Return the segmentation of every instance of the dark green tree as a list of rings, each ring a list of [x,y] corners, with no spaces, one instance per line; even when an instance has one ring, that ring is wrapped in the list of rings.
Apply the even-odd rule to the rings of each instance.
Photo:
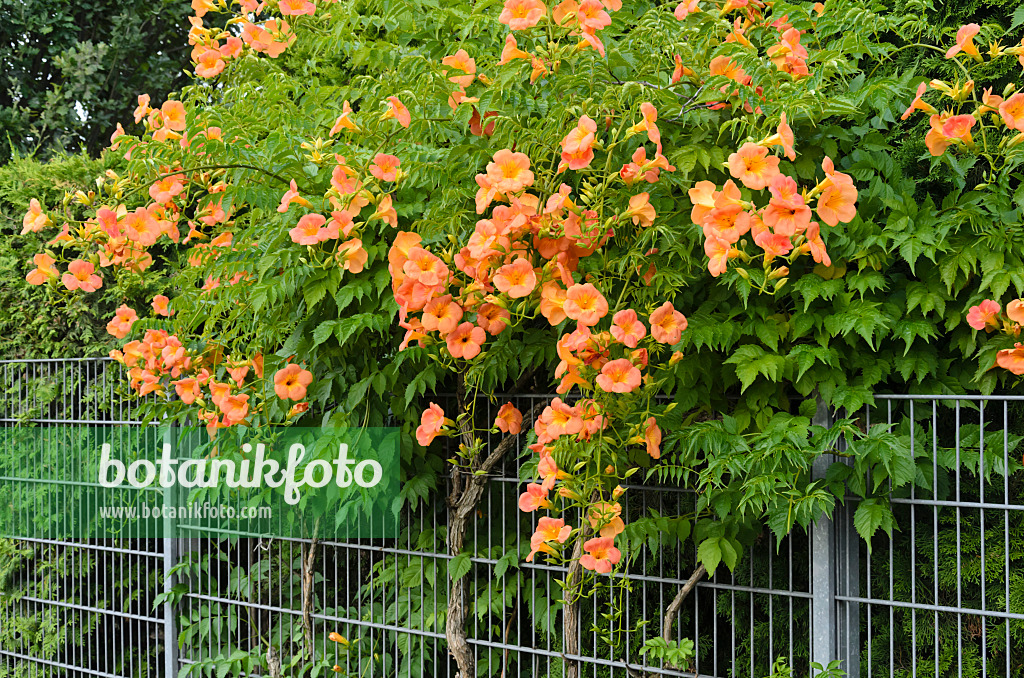
[[[118,122],[128,123],[139,93],[150,93],[157,102],[184,83],[190,50],[187,41],[189,2],[179,0],[0,0],[0,144],[0,163],[8,161],[15,152],[49,157],[54,151],[84,151],[95,157],[107,143]]]

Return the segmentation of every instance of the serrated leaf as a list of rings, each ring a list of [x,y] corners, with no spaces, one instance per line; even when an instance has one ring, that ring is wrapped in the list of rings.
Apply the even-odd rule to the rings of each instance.
[[[722,559],[722,551],[719,538],[714,537],[706,539],[699,545],[697,553],[698,560],[704,565],[709,577],[714,575],[715,570]]]
[[[453,581],[457,581],[467,574],[471,568],[472,563],[468,552],[464,552],[457,555],[448,562],[448,570],[449,578]]]
[[[893,517],[890,507],[880,499],[870,498],[861,501],[855,511],[853,520],[856,531],[865,541],[870,553],[871,547],[871,539],[880,527],[892,538]]]

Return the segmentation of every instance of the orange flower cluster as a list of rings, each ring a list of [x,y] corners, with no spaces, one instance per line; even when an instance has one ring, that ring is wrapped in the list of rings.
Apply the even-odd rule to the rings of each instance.
[[[966,318],[968,325],[978,331],[992,332],[997,331],[1015,338],[1019,337],[1024,323],[1024,299],[1017,299],[1010,302],[1003,313],[999,303],[993,300],[985,300],[970,308]],[[1024,375],[1024,346],[1016,341],[1013,348],[1000,350],[996,353],[995,365],[1009,371],[1018,376]]]
[[[720,189],[710,181],[700,181],[688,192],[692,203],[691,220],[703,230],[709,270],[716,277],[727,271],[729,259],[740,258],[748,262],[749,256],[743,249],[743,237],[749,233],[755,245],[762,250],[766,273],[775,257],[787,257],[790,262],[798,255],[809,253],[817,263],[831,266],[818,223],[812,220],[811,200],[816,199],[814,207],[819,219],[829,226],[851,222],[856,215],[857,190],[850,176],[836,170],[831,159],[826,157],[822,165],[825,176],[809,191],[800,191],[796,181],[779,170],[779,158],[769,153],[769,147],[780,146],[788,158],[795,159],[793,133],[783,113],[777,132],[756,143],[746,143],[737,151],[729,156],[728,167],[731,175],[752,192],[768,189],[771,195],[767,203],[759,208],[753,200],[745,200],[740,188],[731,179]],[[784,266],[777,270],[784,276],[789,270]]]
[[[110,356],[127,367],[130,385],[140,396],[151,393],[162,394],[171,386],[181,402],[187,405],[200,405],[196,417],[205,423],[211,439],[218,429],[241,424],[248,425],[251,413],[262,409],[263,405],[253,406],[254,401],[263,396],[263,357],[259,352],[250,360],[220,360],[216,353],[205,355],[191,355],[177,337],[163,330],[146,330],[142,339],[128,342],[121,350],[112,350]],[[313,379],[312,373],[295,364],[288,364],[273,375],[274,392],[278,399],[296,401],[288,415],[289,419],[306,410],[309,403],[302,402]],[[108,325],[108,331],[119,337],[126,336],[137,319],[135,311],[123,305]],[[165,302],[157,298],[154,303],[158,313]],[[251,370],[256,381],[246,380]]]
[[[228,23],[241,23],[241,34],[236,35],[225,29],[204,27],[203,17],[209,12],[228,9],[226,5],[220,6],[212,0],[193,0],[191,5],[196,15],[189,17],[191,28],[188,34],[189,44],[193,46],[191,57],[195,65],[195,76],[207,79],[216,77],[225,69],[228,61],[241,57],[247,47],[255,53],[265,54],[270,58],[277,58],[295,41],[296,36],[291,27],[284,19],[272,18],[257,24],[249,21],[249,14],[259,14],[266,9],[265,3],[254,0],[241,0],[238,14]],[[316,6],[308,0],[280,0],[276,6],[282,16],[314,15]]]
[[[919,84],[915,97],[900,118],[906,120],[917,110],[929,114],[929,129],[925,137],[925,143],[931,155],[941,157],[950,146],[960,146],[971,152],[975,151],[974,130],[976,125],[983,128],[986,114],[991,120],[993,130],[1015,134],[998,145],[1012,148],[1024,142],[1024,93],[1009,84],[1001,95],[993,94],[991,88],[985,88],[978,103],[974,79],[952,84],[936,79]],[[946,53],[946,58],[953,59],[962,54],[968,55],[977,64],[985,63],[984,57],[973,41],[982,28],[974,23],[962,26],[956,34],[955,43]],[[1005,48],[994,42],[988,52],[991,60],[1007,55],[1015,55],[1024,67],[1024,39],[1020,45]],[[952,109],[940,110],[923,99],[929,88],[939,92],[951,101]],[[974,102],[973,110],[963,112],[963,106],[970,101]]]
[[[335,154],[336,164],[332,171],[330,186],[322,197],[330,210],[330,219],[320,213],[312,212],[304,214],[289,232],[291,242],[312,247],[327,242],[338,242],[334,257],[341,268],[354,274],[362,271],[369,258],[359,232],[362,226],[374,219],[382,220],[392,227],[397,227],[397,213],[393,205],[392,196],[385,188],[385,184],[397,184],[404,175],[399,158],[393,155],[377,153],[369,167],[369,176],[363,176],[348,163],[345,157]],[[278,211],[286,214],[293,204],[309,209],[315,208],[310,200],[302,196],[294,180],[282,196]],[[345,101],[346,111],[335,125],[332,134],[343,129],[358,131],[358,127],[350,120],[351,110]],[[357,221],[363,208],[369,205],[374,205],[374,212],[363,221]],[[398,120],[401,124],[408,114],[406,110]],[[389,110],[396,110],[396,105],[391,101]],[[391,96],[400,107],[401,102]]]
[[[225,231],[208,243],[197,242],[209,237],[202,232],[203,227],[231,228],[231,216],[215,195],[226,190],[226,185],[209,174],[199,173],[189,176],[175,168],[164,166],[148,191],[152,203],[131,211],[123,204],[100,205],[80,227],[72,231],[69,224],[64,224],[60,233],[48,244],[65,246],[72,245],[87,252],[95,248],[87,257],[70,262],[66,273],[59,275],[54,265],[58,260],[48,253],[36,254],[33,260],[37,267],[25,277],[30,284],[39,285],[58,279],[68,291],[94,292],[102,286],[102,278],[96,268],[121,268],[140,273],[146,271],[154,262],[148,250],[165,238],[172,243],[196,243],[188,258],[191,266],[198,266],[216,256],[219,248],[231,246],[231,232]],[[216,128],[201,130],[190,140],[186,132],[186,110],[180,101],[168,101],[158,108],[151,107],[149,95],[140,95],[134,116],[137,123],[142,123],[156,144],[175,141],[183,148],[189,148],[194,140],[220,141],[220,130]],[[37,200],[32,200],[23,221],[23,232],[35,232],[54,225]],[[190,231],[183,240],[178,227],[186,209],[191,207],[196,195],[204,191],[211,197],[195,207],[195,220],[185,220]],[[131,147],[125,157],[140,149],[145,150],[150,142],[144,140]],[[117,183],[120,177],[109,171],[107,178]],[[246,274],[238,274],[231,283],[236,283],[245,278]],[[208,287],[216,287],[220,281],[210,280]],[[115,133],[115,139],[124,134]]]
[[[511,31],[525,31],[536,26],[543,20],[548,20],[553,28],[562,30],[567,37],[579,38],[576,50],[595,49],[601,57],[605,58],[605,47],[598,35],[599,31],[609,26],[612,21],[610,13],[622,8],[622,0],[562,0],[548,15],[548,9],[541,0],[506,0],[499,18],[500,22],[508,26]],[[530,79],[532,83],[558,69],[560,60],[549,61],[519,48],[514,33],[509,33],[498,66],[516,59],[522,59],[530,62],[532,69]]]

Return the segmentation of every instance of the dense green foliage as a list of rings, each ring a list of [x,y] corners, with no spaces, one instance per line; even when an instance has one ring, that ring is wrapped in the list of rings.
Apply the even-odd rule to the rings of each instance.
[[[123,169],[124,161],[113,153],[106,153],[99,159],[91,159],[85,155],[57,156],[44,163],[31,158],[17,157],[0,168],[0,310],[0,359],[33,358],[93,357],[106,354],[115,344],[104,327],[119,304],[126,302],[142,303],[151,292],[145,286],[118,290],[113,288],[105,289],[100,294],[77,299],[67,304],[55,304],[47,290],[29,285],[24,277],[31,268],[31,255],[43,248],[54,233],[20,235],[22,219],[31,198],[37,198],[52,206],[62,205],[66,194],[95,190],[95,181],[107,171]],[[68,215],[82,215],[82,208],[68,201]]]
[[[108,318],[89,316],[56,282],[49,284],[61,314],[92,329],[81,333],[90,348],[100,344],[96,329],[126,302],[142,312],[156,292],[172,295],[175,316],[139,320],[130,339],[165,330],[225,383],[225,364],[265,359],[268,376],[292,359],[311,370],[308,420],[340,424],[398,422],[408,433],[403,451],[403,500],[431,512],[454,502],[466,477],[487,477],[479,460],[496,447],[492,419],[475,409],[474,393],[551,392],[559,338],[572,324],[553,326],[528,303],[501,299],[516,313],[509,329],[488,339],[475,361],[456,358],[435,338],[401,351],[404,328],[391,285],[396,230],[375,210],[394,200],[394,222],[449,264],[477,228],[476,178],[498,149],[528,154],[542,205],[563,180],[575,198],[614,225],[616,233],[595,254],[580,260],[578,280],[593,282],[618,310],[635,308],[643,318],[666,300],[687,314],[689,328],[670,346],[649,342],[653,378],[637,394],[607,397],[604,412],[626,423],[609,438],[556,450],[559,466],[606,475],[577,494],[585,498],[563,514],[580,525],[586,500],[642,478],[693,492],[700,498],[654,515],[632,485],[621,501],[631,519],[618,537],[624,566],[648,575],[665,551],[688,569],[697,563],[744,573],[742,554],[808,525],[850,491],[862,499],[852,518],[857,531],[868,542],[906,518],[889,510],[889,491],[933,493],[930,459],[911,446],[909,430],[867,427],[857,417],[874,392],[959,393],[1016,389],[1008,372],[977,369],[977,332],[964,321],[966,309],[982,297],[1024,294],[1024,199],[1017,151],[995,173],[956,148],[940,157],[926,155],[921,119],[898,120],[920,79],[958,77],[945,59],[919,58],[914,41],[952,42],[950,26],[936,32],[927,17],[953,16],[920,0],[892,10],[879,1],[828,2],[819,17],[806,4],[775,2],[771,10],[814,36],[809,78],[792,80],[760,56],[779,37],[762,25],[751,31],[749,51],[727,37],[734,25],[708,11],[679,24],[669,6],[628,1],[615,15],[605,59],[588,49],[560,51],[551,34],[521,38],[520,47],[559,57],[560,70],[530,83],[528,60],[497,64],[506,28],[497,21],[500,3],[368,0],[318,7],[314,16],[290,17],[299,39],[275,60],[246,52],[212,82],[203,80],[181,91],[191,148],[131,125],[122,149],[139,142],[127,172],[132,186],[108,181],[95,204],[71,206],[80,222],[96,211],[82,208],[144,201],[146,190],[179,168],[184,176],[173,218],[187,223],[218,201],[229,213],[195,238],[230,235],[216,260],[190,264],[199,250],[161,242],[173,281],[123,270],[104,274]],[[570,655],[557,626],[573,611],[606,619],[597,653],[610,659],[644,650],[663,660],[637,630],[637,605],[664,605],[652,600],[622,600],[625,587],[593,579],[593,598],[565,596],[523,564],[531,522],[510,502],[500,533],[450,524],[427,531],[412,517],[400,543],[408,551],[447,552],[448,561],[410,553],[368,561],[353,604],[327,614],[394,617],[396,625],[452,637],[449,591],[470,600],[470,620],[492,642],[514,642],[536,633]],[[712,276],[704,249],[705,233],[690,219],[691,189],[702,180],[719,187],[732,177],[726,159],[744,144],[772,134],[785,112],[799,156],[778,166],[805,187],[821,182],[827,156],[859,189],[855,218],[821,231],[833,265],[816,264],[809,256],[790,256],[783,270],[743,257]],[[331,212],[332,170],[345,165],[368,186],[354,215],[367,261],[361,271],[343,266],[337,243],[301,244],[290,232],[301,214]],[[645,186],[618,186],[615,171],[646,138],[630,130],[651,101],[659,112],[664,154],[675,169]],[[602,137],[601,168],[555,176],[560,141],[584,115],[593,116]],[[265,570],[245,568],[231,549],[182,566],[200,591],[219,582],[202,578],[226,561],[233,587],[250,593],[250,603],[270,596]],[[367,631],[353,653],[408,675],[434,661],[424,647]],[[421,447],[411,441],[424,404],[457,390],[460,402],[446,406],[462,445]],[[453,87],[438,63],[458,49],[467,49],[487,78],[471,83],[475,105],[446,106]],[[212,618],[240,633],[246,625],[219,603],[185,611],[180,620],[190,640],[221,641]],[[238,671],[264,658],[260,640],[223,646],[194,671]],[[324,670],[329,662],[302,658],[309,641],[278,615],[269,627],[292,634],[279,649],[291,663]],[[259,394],[250,382],[255,423],[293,421],[286,399]],[[709,73],[714,57],[735,59],[770,96]],[[625,431],[651,415],[665,432],[659,460]],[[106,243],[99,236],[51,250],[62,264],[92,256]],[[643,188],[658,216],[649,224],[630,226],[626,202]],[[394,153],[404,174],[393,183],[368,177],[377,152]],[[845,458],[822,480],[811,476],[812,463],[846,439]],[[266,565],[294,582],[304,573],[279,544]],[[151,405],[149,416],[194,417],[199,408],[173,399]],[[37,197],[51,215],[62,197],[16,185],[22,211],[26,197]],[[485,653],[480,675],[498,675],[509,666],[502,652]],[[1017,60],[1006,55],[985,74],[995,84],[1016,71]],[[411,111],[411,125],[380,115],[397,95]],[[328,133],[346,101],[360,130]],[[673,55],[700,74],[672,90]],[[812,426],[821,406],[847,411],[836,427]],[[474,135],[469,117],[495,113],[493,137]],[[290,184],[312,203],[276,209]],[[528,483],[538,473],[537,459],[524,455],[520,479]],[[24,239],[21,261],[44,249],[43,240]],[[146,371],[169,395],[174,388],[167,372]],[[1010,40],[1024,22],[999,15]],[[743,190],[749,205],[764,205],[763,191]],[[657,269],[644,285],[638,275],[650,264]],[[700,640],[683,654],[708,652]],[[514,633],[506,619],[524,614]],[[22,315],[14,323],[49,322]]]

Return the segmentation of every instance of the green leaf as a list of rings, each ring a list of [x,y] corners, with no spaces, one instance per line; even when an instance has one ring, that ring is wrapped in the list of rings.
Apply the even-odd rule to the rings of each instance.
[[[1011,33],[1024,24],[1024,5],[1022,5],[1017,7],[1012,16],[1012,21],[1010,26],[1007,31],[1007,33]]]
[[[472,564],[468,551],[459,554],[449,561],[448,566],[448,570],[449,578],[453,581],[457,581],[467,574],[471,568]]]
[[[333,320],[329,320],[322,323],[316,327],[313,333],[313,347],[318,346],[324,342],[333,333],[338,321]]]
[[[865,541],[870,553],[871,547],[871,539],[877,530],[881,527],[891,538],[893,525],[893,516],[890,508],[884,500],[876,498],[861,500],[854,514],[854,525],[857,532]]]
[[[768,354],[762,347],[752,344],[740,346],[724,363],[736,365],[736,373],[741,382],[741,391],[745,391],[754,381],[759,374],[773,381],[777,381],[786,365],[786,357],[775,354]]]
[[[721,561],[723,556],[720,538],[713,537],[704,540],[698,547],[697,556],[699,561],[705,566],[708,576],[712,576],[715,570]]]

